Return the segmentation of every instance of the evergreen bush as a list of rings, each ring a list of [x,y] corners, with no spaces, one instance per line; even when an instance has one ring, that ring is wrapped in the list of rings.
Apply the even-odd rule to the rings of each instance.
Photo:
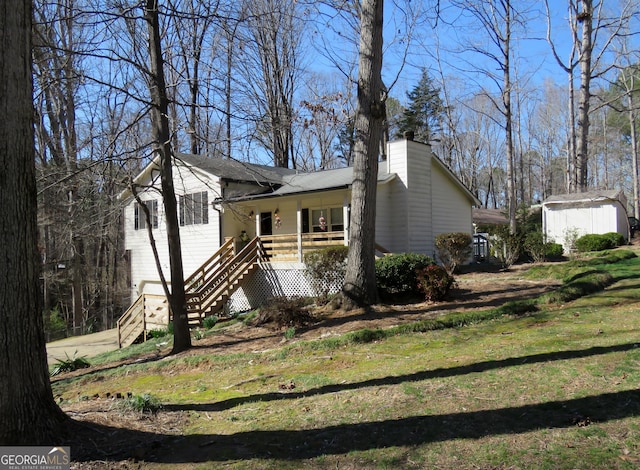
[[[564,251],[562,244],[552,242],[548,242],[544,244],[545,259],[549,260],[553,260],[562,259]]]
[[[545,260],[546,256],[544,238],[543,232],[538,230],[531,232],[527,233],[524,238],[523,247],[526,252],[531,258],[535,262],[541,262]]]
[[[311,280],[312,285],[317,295],[322,297],[326,297],[332,288],[335,289],[339,288],[344,280],[348,250],[348,246],[335,246],[309,252],[304,255],[304,262],[306,267],[306,271]]]
[[[601,251],[611,249],[615,247],[615,246],[611,238],[605,235],[599,234],[587,234],[578,238],[575,243],[576,249],[578,252],[582,252]]]
[[[378,287],[382,295],[393,294],[420,294],[416,275],[417,271],[435,263],[433,259],[427,255],[412,253],[401,253],[388,255],[377,259],[375,263],[376,269],[376,278]]]
[[[611,241],[614,247],[622,246],[626,244],[626,240],[624,236],[622,234],[615,232],[608,232],[603,235],[603,237],[609,238]]]

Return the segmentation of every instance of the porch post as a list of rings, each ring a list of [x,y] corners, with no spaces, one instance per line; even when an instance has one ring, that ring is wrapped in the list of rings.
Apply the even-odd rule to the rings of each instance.
[[[263,234],[261,234],[260,214],[259,210],[256,209],[255,216],[255,222],[256,230],[255,232],[257,237],[259,237]]]
[[[299,262],[303,262],[302,241],[302,204],[300,199],[297,199],[297,237],[298,259]]]
[[[350,207],[349,208],[350,198],[348,194],[349,193],[345,193],[343,204],[343,215],[344,237],[344,245],[347,246],[349,245],[349,229]]]

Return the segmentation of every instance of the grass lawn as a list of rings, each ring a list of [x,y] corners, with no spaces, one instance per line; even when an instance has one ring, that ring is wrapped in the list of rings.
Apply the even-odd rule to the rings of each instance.
[[[640,257],[603,257],[580,262],[560,263],[528,270],[527,276],[563,280],[566,295],[538,299],[526,313],[476,316],[456,327],[445,322],[438,328],[391,329],[341,340],[295,341],[262,353],[213,354],[206,353],[110,366],[110,361],[123,357],[127,351],[95,359],[104,366],[79,375],[57,378],[52,385],[63,409],[78,422],[91,423],[85,437],[79,435],[74,444],[83,448],[76,468],[257,469],[399,469],[632,469],[640,467]],[[127,394],[143,403],[139,409],[125,406]],[[152,342],[128,350],[155,348]],[[124,399],[112,398],[122,392]]]

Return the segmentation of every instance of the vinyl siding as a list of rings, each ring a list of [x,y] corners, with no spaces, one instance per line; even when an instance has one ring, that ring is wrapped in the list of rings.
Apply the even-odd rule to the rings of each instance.
[[[432,169],[433,221],[433,240],[438,235],[444,233],[460,232],[472,234],[473,229],[472,206],[468,197],[458,185],[451,181],[451,177],[441,168],[439,164],[433,164]]]
[[[397,141],[389,144],[386,164],[389,173],[395,173],[398,177],[388,185],[388,193],[385,208],[386,212],[384,220],[377,212],[376,219],[376,228],[381,227],[385,234],[385,241],[381,237],[376,240],[386,248],[395,253],[409,252],[409,215],[407,210],[409,194],[408,187],[407,147],[408,141]]]
[[[208,224],[181,225],[180,230],[184,275],[188,276],[220,247],[219,219],[218,212],[214,210],[211,203],[221,193],[217,179],[197,170],[176,166],[174,170],[174,181],[176,196],[178,200],[180,195],[204,192],[208,192],[208,203],[206,207],[208,214]],[[131,263],[132,297],[137,297],[141,292],[162,293],[157,270],[146,229],[134,230],[134,213],[135,199],[131,198],[124,209],[125,248],[130,251]],[[154,199],[158,201],[158,228],[153,231],[163,272],[169,282],[170,275],[164,209],[161,196],[158,191],[149,189],[139,194],[142,200]]]
[[[566,235],[575,233],[578,237],[587,234],[602,234],[610,232],[617,232],[628,238],[628,224],[626,212],[621,208],[612,203],[597,203],[592,205],[583,205],[579,207],[570,207],[560,204],[543,205],[543,221],[545,234],[548,241],[562,244],[566,252],[570,248]]]
[[[408,197],[407,201],[408,225],[408,252],[425,254],[431,256],[433,255],[432,194],[431,190],[432,182],[432,154],[429,146],[407,140],[407,179]]]

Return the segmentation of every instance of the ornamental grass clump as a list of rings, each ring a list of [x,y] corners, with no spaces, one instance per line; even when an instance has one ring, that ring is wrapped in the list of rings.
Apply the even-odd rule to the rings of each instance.
[[[55,376],[67,372],[71,372],[76,370],[90,367],[90,364],[86,358],[87,356],[77,357],[77,351],[75,351],[73,357],[70,358],[66,353],[66,359],[58,359],[54,367],[50,373],[51,376]]]

